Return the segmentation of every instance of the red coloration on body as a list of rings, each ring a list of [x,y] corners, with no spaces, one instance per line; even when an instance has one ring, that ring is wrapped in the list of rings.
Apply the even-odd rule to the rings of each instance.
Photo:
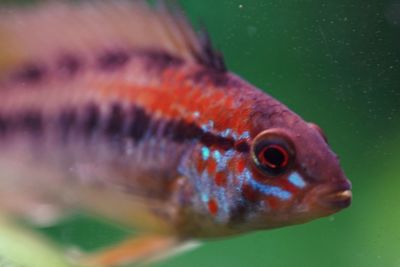
[[[215,199],[212,199],[208,201],[208,207],[209,211],[212,215],[216,215],[218,212],[218,208],[219,210],[218,204]]]
[[[223,172],[217,172],[215,176],[215,182],[217,186],[220,186],[225,187],[227,184],[227,178],[225,173]]]
[[[187,69],[176,69],[172,72],[169,70],[164,72],[159,84],[154,86],[146,86],[140,87],[122,83],[117,79],[109,84],[98,84],[92,87],[102,88],[101,91],[104,99],[123,99],[134,102],[143,108],[150,114],[156,114],[165,120],[172,119],[178,119],[182,120],[186,123],[194,122],[198,127],[208,124],[209,121],[214,121],[215,123],[212,133],[218,133],[230,128],[239,134],[250,128],[249,121],[240,119],[240,117],[247,117],[250,111],[250,102],[243,101],[240,106],[234,107],[233,105],[225,106],[222,101],[230,103],[234,102],[235,95],[225,91],[216,89],[212,90],[208,90],[206,95],[203,88],[215,86],[211,84],[205,84],[201,87],[197,87],[187,80],[187,74],[197,71],[195,69],[185,68]],[[197,118],[193,118],[195,113],[202,114]],[[168,103],[177,103],[172,106]],[[214,101],[217,99],[223,99],[219,101]],[[237,115],[230,115],[237,113]]]
[[[260,197],[260,194],[256,191],[249,185],[247,184],[243,184],[242,188],[242,193],[244,197],[247,201],[254,202],[258,201]]]
[[[196,168],[199,174],[200,173],[204,170],[204,164],[205,166],[204,162],[201,158],[201,156],[199,156],[196,160]]]
[[[277,182],[278,186],[279,186],[283,189],[288,191],[294,194],[296,194],[299,190],[299,189],[287,180],[285,179],[280,180],[278,183]]]
[[[234,98],[232,97],[227,97],[229,98],[225,98],[225,102],[224,105],[223,103],[224,107],[229,107],[227,108],[233,109],[234,107]]]
[[[236,166],[236,170],[238,174],[242,173],[244,170],[246,166],[246,160],[242,158],[238,159]]]
[[[265,200],[267,204],[268,207],[272,210],[274,210],[278,208],[280,203],[280,201],[276,198],[272,196],[269,196],[265,198]]]
[[[216,171],[217,164],[215,160],[214,159],[210,158],[207,163],[207,170],[209,174],[214,174]]]

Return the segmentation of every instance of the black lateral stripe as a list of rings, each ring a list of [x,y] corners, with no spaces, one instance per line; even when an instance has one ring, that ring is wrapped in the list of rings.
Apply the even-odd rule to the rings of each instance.
[[[236,87],[237,85],[232,82],[232,81],[227,74],[228,73],[222,72],[218,72],[211,69],[202,69],[198,71],[193,73],[192,73],[187,76],[188,79],[198,84],[202,84],[208,82],[218,87]]]
[[[201,142],[207,146],[212,146],[214,145],[221,148],[222,149],[226,150],[233,149],[235,148],[233,139],[220,136],[209,133],[207,132],[203,134],[201,138]]]
[[[244,140],[239,140],[239,141],[235,143],[235,149],[239,152],[249,152],[250,150],[250,145]]]
[[[153,118],[146,112],[144,108],[132,106],[128,109],[124,109],[121,105],[115,103],[110,106],[110,112],[103,119],[98,106],[93,103],[89,103],[78,113],[78,109],[73,107],[65,107],[53,120],[60,134],[61,141],[65,142],[68,141],[72,133],[77,134],[81,133],[86,139],[90,139],[95,135],[110,138],[113,143],[129,139],[137,143],[141,142],[145,136],[152,138],[165,138],[177,143],[183,143],[197,141],[208,147],[216,147],[225,150],[233,149],[239,152],[246,153],[250,150],[249,144],[244,140],[240,140],[236,142],[233,138],[225,137],[204,131],[201,127],[192,122],[187,122],[183,120],[170,120],[159,118]],[[34,109],[32,110],[25,110],[10,117],[0,114],[0,135],[3,136],[17,130],[30,134],[35,137],[39,137],[48,125],[45,116],[38,110]],[[77,114],[81,114],[81,120]]]
[[[22,110],[16,113],[12,114],[4,115],[6,114],[0,114],[0,135],[4,137],[5,136],[13,136],[9,134],[17,133],[16,132],[30,135],[33,137],[39,137],[44,132],[45,124],[44,120],[43,115],[40,110],[32,109],[28,109],[26,110]]]
[[[244,141],[236,143],[234,139],[229,137],[225,137],[204,131],[201,127],[192,122],[187,122],[183,120],[168,120],[160,118],[154,118],[143,108],[133,105],[130,109],[125,109],[118,104],[112,104],[109,115],[105,121],[106,125],[103,128],[99,123],[100,119],[99,117],[98,108],[89,105],[89,115],[86,121],[87,128],[92,132],[97,128],[104,132],[106,136],[113,138],[116,137],[130,138],[137,143],[141,142],[145,136],[152,138],[167,138],[174,142],[179,143],[190,142],[196,140],[207,146],[214,146],[224,150],[234,149],[240,152],[249,152],[249,145]]]
[[[144,59],[145,68],[149,71],[154,71],[161,72],[165,70],[166,68],[171,67],[178,67],[184,64],[184,60],[181,58],[171,54],[165,51],[151,50],[141,50],[133,53],[133,55],[141,58]]]
[[[122,50],[112,50],[104,52],[103,53],[99,58],[98,61],[99,68],[103,70],[115,70],[122,66],[123,66],[128,62],[130,58],[129,54]]]
[[[172,139],[177,142],[184,142],[185,140],[189,140],[201,138],[203,134],[203,130],[199,127],[193,123],[186,123],[185,121],[181,120],[176,122],[175,122],[172,129],[173,135],[172,134]]]
[[[14,80],[19,83],[35,84],[43,80],[45,76],[46,72],[46,70],[44,66],[37,64],[32,63],[28,63],[25,65],[12,75],[13,79]]]
[[[61,74],[68,77],[69,76],[75,75],[82,67],[82,63],[80,59],[76,56],[72,54],[66,54],[64,55],[63,55],[58,59],[57,66]]]
[[[168,52],[151,49],[142,49],[130,50],[119,48],[102,50],[100,53],[93,55],[87,55],[83,57],[79,54],[75,54],[70,52],[62,53],[55,58],[55,63],[49,63],[39,60],[31,62],[27,62],[13,71],[10,76],[11,82],[22,83],[28,85],[34,85],[45,80],[46,76],[53,74],[60,77],[70,77],[75,75],[80,72],[83,72],[84,68],[89,68],[93,65],[95,70],[106,71],[116,71],[125,66],[133,58],[142,60],[140,62],[146,70],[151,71],[162,72],[169,67],[178,67],[186,63],[183,59]]]

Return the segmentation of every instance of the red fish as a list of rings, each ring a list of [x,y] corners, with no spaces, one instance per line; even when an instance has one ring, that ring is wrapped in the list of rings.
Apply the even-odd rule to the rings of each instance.
[[[317,125],[305,121],[281,103],[227,70],[222,55],[213,49],[207,35],[195,33],[181,12],[164,6],[149,7],[144,1],[122,1],[94,2],[79,3],[49,3],[20,10],[3,10],[0,17],[0,70],[0,166],[2,175],[0,181],[1,210],[13,214],[34,214],[35,206],[45,204],[72,209],[81,209],[142,230],[145,235],[87,259],[86,263],[106,266],[142,260],[191,240],[224,236],[302,223],[335,213],[349,206],[351,201],[351,185],[341,169],[337,156],[332,152],[323,133]]]

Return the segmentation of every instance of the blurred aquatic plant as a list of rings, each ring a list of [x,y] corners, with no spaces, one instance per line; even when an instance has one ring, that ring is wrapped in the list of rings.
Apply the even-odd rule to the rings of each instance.
[[[73,267],[67,260],[62,251],[46,239],[36,233],[34,233],[27,229],[5,218],[0,216],[0,267]]]

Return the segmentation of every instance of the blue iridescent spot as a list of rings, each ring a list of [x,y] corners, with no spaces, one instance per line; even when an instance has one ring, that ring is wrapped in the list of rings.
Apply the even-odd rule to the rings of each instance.
[[[259,183],[258,181],[254,180],[249,170],[244,171],[245,178],[249,184],[251,186],[256,190],[261,192],[266,195],[269,195],[277,197],[283,200],[287,200],[291,198],[292,194],[291,193],[276,186],[272,186],[264,184]]]
[[[210,120],[207,124],[204,124],[200,127],[205,131],[209,131],[213,129],[214,127],[214,121]]]
[[[250,137],[250,133],[247,131],[246,131],[241,134],[243,135],[240,135],[239,139],[245,139]]]
[[[238,139],[238,134],[236,132],[232,132],[232,134],[231,134],[233,139],[236,140]]]
[[[293,172],[289,177],[290,178],[288,178],[290,182],[294,185],[299,188],[303,188],[307,185],[306,184],[304,180],[297,172]]]
[[[210,155],[210,151],[209,148],[205,147],[202,147],[201,151],[202,157],[202,158],[205,162],[209,157]]]
[[[269,195],[277,197],[283,200],[287,200],[291,198],[291,193],[276,186],[272,186],[259,183],[253,180],[250,180],[250,185],[255,189],[261,192],[266,195]]]
[[[221,160],[222,155],[221,154],[218,150],[216,150],[213,152],[213,156],[216,161],[216,162],[220,162]]]
[[[229,150],[222,154],[220,153],[222,152],[216,151],[213,152],[213,157],[217,163],[217,169],[218,171],[222,171],[226,169],[227,164],[229,160],[231,160],[234,155],[235,151],[233,150]]]
[[[232,129],[231,129],[227,128],[229,129],[224,130],[221,134],[222,137],[227,137],[232,134]]]
[[[229,218],[229,202],[226,195],[227,192],[226,192],[225,188],[219,188],[216,193],[219,205],[219,210],[217,219],[220,221],[223,221]]]
[[[204,193],[202,193],[201,196],[201,200],[206,203],[209,201],[209,197],[208,194]]]

